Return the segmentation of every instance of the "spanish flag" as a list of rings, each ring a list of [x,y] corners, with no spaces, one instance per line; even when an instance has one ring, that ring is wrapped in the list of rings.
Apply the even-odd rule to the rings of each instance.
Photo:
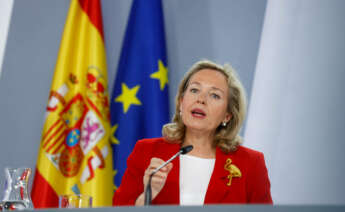
[[[100,0],[72,0],[62,38],[47,106],[34,181],[31,195],[35,208],[58,207],[58,196],[64,194],[85,194],[93,196],[93,207],[111,206],[114,187],[113,182],[112,159],[112,150],[109,142],[110,120],[107,80],[107,73]]]

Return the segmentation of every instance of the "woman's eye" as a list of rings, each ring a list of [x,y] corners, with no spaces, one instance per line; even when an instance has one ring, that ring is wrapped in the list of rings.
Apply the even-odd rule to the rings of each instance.
[[[220,99],[220,96],[218,94],[213,93],[212,92],[211,97],[215,99]]]
[[[190,91],[192,93],[197,93],[198,89],[194,88],[191,88]]]

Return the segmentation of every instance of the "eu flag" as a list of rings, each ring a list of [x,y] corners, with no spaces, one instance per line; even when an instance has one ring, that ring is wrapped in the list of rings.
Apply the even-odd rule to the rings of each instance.
[[[151,0],[147,1],[139,0],[134,0],[132,5],[121,54],[111,101],[111,118],[112,130],[113,158],[115,173],[115,185],[119,187],[122,176],[126,168],[126,161],[128,156],[131,152],[137,140],[144,138],[160,137],[162,126],[169,122],[168,93],[168,74],[164,32],[164,23],[161,0]]]

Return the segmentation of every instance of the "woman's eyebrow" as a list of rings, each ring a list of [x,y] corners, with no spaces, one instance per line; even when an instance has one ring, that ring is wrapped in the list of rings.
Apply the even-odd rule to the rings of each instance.
[[[217,90],[224,94],[225,92],[225,91],[217,87],[212,86],[211,89],[213,90]],[[200,86],[202,84],[196,81],[193,82],[191,82],[188,86],[195,84]]]
[[[217,90],[223,93],[225,93],[223,90],[217,87],[212,87],[212,89]]]
[[[189,85],[195,84],[200,85],[202,84],[196,81],[193,82],[192,81]]]

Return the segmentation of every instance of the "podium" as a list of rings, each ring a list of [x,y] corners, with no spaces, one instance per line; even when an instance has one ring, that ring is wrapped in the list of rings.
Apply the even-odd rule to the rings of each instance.
[[[206,206],[153,206],[131,207],[113,207],[101,208],[79,209],[45,209],[43,211],[53,212],[117,212],[345,212],[345,205],[208,205]],[[38,209],[30,212],[43,210]]]

